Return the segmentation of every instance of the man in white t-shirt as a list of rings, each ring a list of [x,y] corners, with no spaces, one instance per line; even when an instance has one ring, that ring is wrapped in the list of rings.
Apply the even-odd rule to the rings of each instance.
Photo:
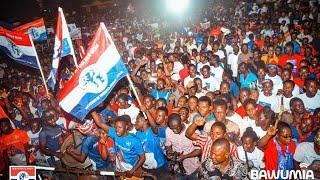
[[[232,72],[232,77],[236,78],[238,74],[238,58],[240,53],[239,48],[239,46],[235,44],[233,46],[233,53],[228,56],[228,60],[227,64],[229,65],[231,70],[232,70],[233,74]]]
[[[313,142],[306,142],[300,143],[297,147],[295,151],[294,157],[293,157],[295,161],[296,161],[299,163],[303,163],[309,166],[315,161],[320,161],[320,130],[318,130]]]
[[[196,78],[199,77],[197,74],[196,70],[196,66],[194,64],[190,64],[188,67],[189,76],[188,76],[185,78],[183,84],[184,82],[184,87],[187,87],[188,83],[192,81]]]
[[[273,87],[272,94],[276,95],[281,88],[282,90],[282,86],[283,86],[281,77],[278,74],[277,76],[278,72],[278,68],[277,65],[271,64],[269,64],[268,67],[268,73],[265,77],[265,79],[269,79],[272,80],[273,84]]]
[[[304,104],[306,109],[310,112],[314,112],[316,108],[319,108],[320,106],[320,95],[316,92],[318,92],[318,83],[316,79],[310,78],[305,80],[305,90],[306,92],[297,96],[299,98],[303,101]]]
[[[137,117],[140,111],[134,104],[129,104],[128,101],[128,95],[123,93],[119,95],[117,100],[118,100],[119,105],[118,116],[126,115],[130,116],[132,125],[133,124],[135,124],[136,120]]]
[[[272,80],[268,79],[267,79],[263,81],[262,86],[262,91],[263,92],[259,93],[258,104],[260,104],[262,106],[266,106],[271,108],[275,113],[279,113],[280,111],[280,107],[278,99],[276,95],[272,94],[273,84]]]
[[[202,69],[202,74],[201,79],[203,83],[203,84],[206,88],[207,90],[212,92],[216,91],[220,89],[220,83],[218,79],[213,77],[213,76],[210,75],[210,67],[207,65],[205,65]]]

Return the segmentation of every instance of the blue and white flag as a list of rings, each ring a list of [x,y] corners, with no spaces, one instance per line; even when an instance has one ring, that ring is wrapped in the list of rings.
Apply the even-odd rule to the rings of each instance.
[[[79,66],[70,79],[60,91],[58,97],[59,105],[67,112],[81,120],[83,120],[88,113],[94,108],[105,100],[119,80],[126,76],[128,72],[113,41],[104,24],[105,23],[101,23],[86,53]]]
[[[27,34],[30,34],[34,42],[38,42],[47,40],[47,35],[44,20],[45,19],[41,18],[23,25],[17,27],[12,30],[18,32],[19,32]]]
[[[34,68],[39,69],[39,68],[36,57],[35,51],[32,45],[31,40],[28,34],[21,33],[10,31],[2,27],[0,27],[0,49],[6,53],[10,58],[23,65],[25,65]]]
[[[62,10],[59,6],[58,11],[58,16],[57,21],[55,38],[54,49],[52,65],[48,80],[48,84],[51,89],[54,90],[58,78],[58,74],[57,74],[60,61],[61,58],[71,54],[74,58],[75,56],[74,51],[72,43],[70,36],[65,18]],[[76,61],[75,58],[73,59]],[[77,65],[76,62],[74,63]]]

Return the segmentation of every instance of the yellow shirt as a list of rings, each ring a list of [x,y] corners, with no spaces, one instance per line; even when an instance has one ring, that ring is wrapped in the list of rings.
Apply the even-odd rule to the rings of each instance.
[[[261,59],[261,60],[265,62],[265,64],[278,64],[279,60],[279,58],[275,55],[274,54],[272,58],[271,58],[267,55],[269,54],[266,54],[262,56]]]

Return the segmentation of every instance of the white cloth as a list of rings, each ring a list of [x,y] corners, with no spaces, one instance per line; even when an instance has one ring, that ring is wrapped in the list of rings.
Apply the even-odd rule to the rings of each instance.
[[[218,79],[214,77],[211,76],[207,78],[204,78],[202,75],[201,77],[203,85],[205,85],[206,88],[207,86],[207,90],[210,91],[214,92],[215,91],[220,89],[220,83]]]
[[[243,120],[241,116],[237,113],[236,112],[231,116],[227,116],[227,120],[228,119],[231,121],[235,123],[240,127],[241,124]]]
[[[277,96],[273,94],[270,96],[269,97],[265,96],[263,92],[261,93],[259,93],[258,104],[263,105],[261,106],[266,106],[271,107],[271,111],[272,109],[275,113],[279,113],[280,111],[280,107],[279,102]]]
[[[317,154],[314,149],[314,142],[303,142],[299,144],[296,149],[293,158],[298,162],[308,164],[306,165],[310,166],[314,160],[320,160],[320,155]]]
[[[320,107],[320,95],[317,93],[314,97],[310,98],[306,96],[306,93],[304,93],[297,96],[297,97],[301,99],[303,102],[306,109],[310,112],[314,112],[315,109]]]
[[[189,82],[193,81],[195,78],[199,77],[201,77],[197,75],[193,78],[189,76],[191,75],[187,76],[184,80],[184,87],[186,87],[187,86]]]
[[[284,112],[285,111],[291,112],[290,107],[290,100],[296,96],[289,97],[291,98],[286,98],[286,97],[281,95],[277,95],[279,106],[280,108],[281,106],[281,98],[283,97]]]
[[[219,56],[220,60],[221,59],[225,58],[225,54],[224,53],[222,50],[218,50],[217,52],[214,52],[214,54]]]
[[[247,156],[249,161],[253,161],[252,162],[254,166],[255,167],[260,169],[260,165],[262,164],[262,161],[264,157],[264,153],[256,147],[255,148],[252,153],[248,152],[247,151]],[[238,153],[239,159],[245,162],[246,162],[245,152],[242,146],[238,146],[240,147],[237,147],[237,151]]]
[[[268,79],[272,80],[273,84],[272,94],[276,95],[278,91],[278,90],[283,88],[283,83],[281,77],[277,75],[273,77],[272,77],[267,74],[265,77],[265,79]]]
[[[140,111],[139,109],[132,104],[131,104],[129,108],[125,109],[119,109],[118,112],[118,116],[125,115],[126,115],[130,116],[131,120],[131,123],[134,124],[135,124],[136,120],[137,117]]]
[[[213,74],[214,74],[214,78],[216,78],[219,82],[220,83],[222,82],[222,78],[224,70],[221,66],[216,67],[212,66],[210,66],[210,73]]]
[[[232,75],[233,77],[237,77],[238,73],[238,58],[240,53],[236,54],[233,53],[229,55],[228,58],[228,63],[230,66],[233,73]]]

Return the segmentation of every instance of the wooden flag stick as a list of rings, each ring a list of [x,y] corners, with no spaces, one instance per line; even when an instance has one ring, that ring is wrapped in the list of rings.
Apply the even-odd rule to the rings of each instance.
[[[29,34],[29,38],[31,42],[32,46],[33,49],[35,54],[36,58],[39,68],[40,72],[42,77],[43,83],[45,87],[47,95],[49,95],[49,93],[45,78],[43,73],[41,65],[36,51],[33,41],[30,35]]]

